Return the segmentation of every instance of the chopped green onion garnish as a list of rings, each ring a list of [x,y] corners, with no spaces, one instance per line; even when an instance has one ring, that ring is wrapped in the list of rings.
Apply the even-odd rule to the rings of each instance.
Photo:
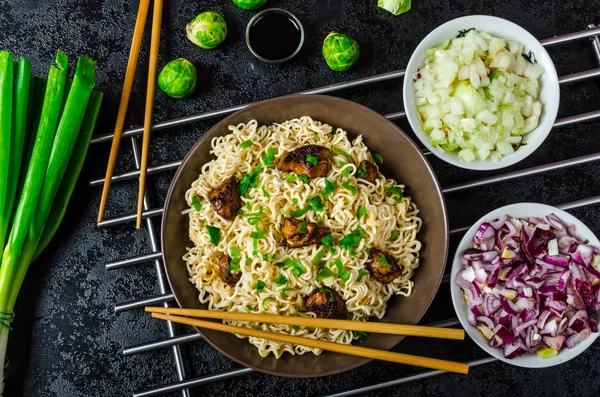
[[[325,250],[321,249],[321,251],[320,249],[314,257],[313,256],[312,263],[315,267],[316,266],[320,263],[321,259],[324,255],[325,254]]]
[[[310,206],[307,206],[303,208],[298,210],[296,210],[291,212],[290,215],[292,218],[296,218],[301,216],[308,212],[311,208]]]
[[[248,311],[252,311],[253,309],[251,305],[250,304],[246,304],[245,307]]]
[[[373,159],[376,164],[383,164],[384,161],[383,160],[382,156],[378,154],[372,154]]]
[[[363,342],[363,338],[367,336],[368,334],[366,332],[360,331],[355,331],[357,336],[358,341],[362,344]]]
[[[329,289],[325,288],[320,288],[319,291],[325,293],[329,296],[329,302],[333,302],[335,299],[334,295],[333,294]]]
[[[397,194],[396,201],[399,202],[401,201],[403,197],[403,193],[401,188],[398,186],[392,186],[388,191],[386,194],[386,195],[390,195]]]
[[[239,192],[241,196],[245,196],[249,189],[258,185],[258,175],[263,171],[261,165],[257,164],[255,168],[248,174],[243,177],[240,183]]]
[[[340,276],[343,270],[343,265],[341,260],[339,259],[335,261],[334,260],[333,264],[337,269],[337,275]]]
[[[289,290],[292,290],[292,288],[288,287],[283,288],[280,292],[280,296],[283,298],[287,297],[286,296],[286,292]]]
[[[315,132],[314,131],[313,136],[315,140],[316,141],[320,141],[320,139],[319,135]]]
[[[218,245],[221,239],[220,230],[219,228],[208,225],[206,227],[209,234],[210,240],[213,245],[216,246]]]
[[[297,331],[296,332],[300,330],[300,327],[295,325],[292,325],[291,327],[293,331]]]
[[[192,205],[197,212],[201,211],[202,205],[198,196],[193,196],[191,201]]]
[[[356,196],[357,192],[357,189],[349,182],[351,181],[346,181],[342,183],[342,187],[350,191],[353,196]]]
[[[252,326],[253,329],[258,330],[263,330],[263,327],[260,325],[255,324],[255,325]]]
[[[332,145],[330,147],[332,151],[333,151],[341,155],[342,155],[348,159],[348,161],[352,161],[353,160],[351,155],[348,153]]]
[[[306,156],[306,162],[307,162],[312,165],[315,166],[318,164],[319,158],[316,156],[310,154]]]
[[[258,280],[256,284],[254,285],[253,289],[260,293],[262,293],[266,285],[262,280]]]
[[[307,175],[303,174],[301,174],[300,176],[299,174],[299,179],[303,182],[307,184],[311,183],[310,182],[310,181]]]
[[[239,249],[235,246],[232,246],[230,250],[230,253],[232,258],[239,257],[240,255]]]
[[[344,162],[340,160],[339,162],[338,160],[338,167],[341,168],[347,163],[344,163]]]
[[[254,144],[253,143],[251,140],[246,140],[240,144],[240,148],[242,149],[246,149]]]
[[[267,199],[270,199],[271,197],[270,193],[263,187],[261,187],[263,193]]]
[[[323,237],[321,241],[322,241],[323,245],[333,253],[334,253],[333,245],[338,243],[332,235],[328,235],[324,237]]]
[[[352,172],[353,168],[349,166],[347,167],[345,167],[342,171],[342,176],[344,177],[348,177]]]
[[[299,227],[299,233],[302,234],[306,234],[307,232],[307,226],[306,222],[300,222]]]
[[[264,262],[268,261],[268,253],[264,253],[262,257],[262,259]]]
[[[296,198],[292,198],[292,203],[295,205],[299,204],[298,203],[298,199]]]
[[[358,172],[358,174],[359,178],[364,179],[366,179],[368,175],[367,168],[367,167],[365,163],[364,163],[359,167]]]
[[[279,285],[285,285],[288,281],[287,277],[286,277],[282,274],[281,273],[276,281],[276,284]]]
[[[267,153],[262,155],[262,158],[263,162],[266,166],[270,166],[274,164],[274,162],[276,150],[275,148],[270,147],[267,149]]]
[[[394,241],[398,238],[399,234],[400,234],[398,230],[393,230],[390,237],[389,241]]]
[[[323,268],[318,274],[316,278],[316,281],[320,281],[320,280],[334,276],[334,274],[332,271],[327,268]]]
[[[274,300],[276,299],[270,296],[268,297],[267,297],[263,299],[261,304],[262,304],[263,309],[266,309],[265,304],[265,303],[270,300]]]
[[[343,283],[346,283],[350,277],[351,273],[351,270],[347,269],[343,271],[340,277]]]
[[[320,196],[308,196],[307,199],[307,203],[309,204],[310,208],[314,210],[315,211],[320,212],[324,210],[324,204]]]
[[[359,219],[363,216],[367,214],[367,208],[364,206],[360,208],[357,213],[357,218],[359,218]]]
[[[359,282],[360,282],[363,276],[370,274],[368,271],[361,269],[359,270],[359,274],[356,281]]]
[[[384,253],[380,254],[380,260],[387,269],[391,269],[391,266],[386,257]]]
[[[296,182],[297,179],[295,175],[293,174],[288,173],[287,175],[286,173],[286,180],[291,183]]]
[[[335,181],[333,183],[328,180],[328,178],[324,178],[325,187],[321,192],[320,194],[323,196],[327,196],[332,193],[337,189],[337,181],[333,180]]]
[[[363,236],[363,231],[361,227],[357,226],[356,230],[348,234],[344,235],[342,239],[339,244],[341,248],[345,249],[352,255],[354,255],[354,248],[359,244],[360,240]]]

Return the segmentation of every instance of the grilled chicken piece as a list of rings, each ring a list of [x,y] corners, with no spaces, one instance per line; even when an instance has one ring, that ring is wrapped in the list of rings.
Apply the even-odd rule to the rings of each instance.
[[[358,168],[357,176],[371,183],[375,183],[376,177],[377,179],[378,170],[377,166],[371,162],[367,160],[363,160],[360,164]]]
[[[345,301],[341,298],[337,292],[327,287],[323,287],[308,297],[305,304],[306,310],[316,313],[320,318],[347,319],[347,314]]]
[[[241,201],[238,189],[239,185],[237,178],[233,175],[222,184],[222,185],[210,192],[209,197],[210,201],[218,215],[227,220],[233,220],[236,216],[238,211],[241,207]]]
[[[322,146],[316,145],[306,145],[287,153],[287,154],[278,161],[277,167],[280,171],[287,172],[292,171],[299,175],[305,175],[310,179],[327,176],[330,170],[331,166],[330,158],[331,154],[330,150]],[[309,155],[317,158],[317,163],[314,164],[306,160]]]
[[[376,279],[382,283],[386,284],[391,282],[402,274],[401,270],[394,259],[394,258],[380,250],[374,249],[370,251],[371,257],[366,263],[367,268]]]
[[[220,270],[220,274],[223,280],[227,285],[231,286],[235,286],[240,279],[242,274],[240,270],[236,273],[233,273],[230,268],[230,258],[226,255],[222,255],[218,260],[218,265]]]
[[[331,230],[329,228],[320,226],[315,223],[309,223],[296,220],[297,219],[286,218],[281,231],[283,235],[280,245],[292,248],[297,248],[314,244],[322,244],[321,239],[327,235],[331,234]],[[301,234],[301,225],[303,222],[306,226],[306,231]]]

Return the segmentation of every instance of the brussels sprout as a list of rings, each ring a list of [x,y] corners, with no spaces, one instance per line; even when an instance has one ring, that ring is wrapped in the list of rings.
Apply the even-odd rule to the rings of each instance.
[[[196,88],[197,80],[197,76],[196,69],[192,63],[183,58],[178,58],[168,63],[159,74],[158,81],[159,88],[168,95],[174,98],[183,98],[192,94]]]
[[[382,8],[390,12],[395,15],[399,15],[408,11],[411,9],[411,0],[378,0],[378,7]]]
[[[190,23],[186,25],[186,34],[188,39],[200,47],[206,49],[211,49],[216,47],[224,41],[227,35],[227,26],[225,20],[219,13],[211,11],[206,11],[196,16]]]
[[[357,42],[347,35],[335,32],[331,32],[325,39],[323,43],[322,53],[326,62],[333,71],[346,71],[356,63],[360,56],[360,48]]]
[[[250,10],[259,8],[263,6],[268,1],[266,0],[233,0],[233,3],[239,7],[243,9]]]

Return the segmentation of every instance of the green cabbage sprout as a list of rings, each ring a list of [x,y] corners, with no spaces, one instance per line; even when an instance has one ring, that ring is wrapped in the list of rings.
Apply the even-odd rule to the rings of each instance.
[[[405,13],[411,9],[411,0],[378,0],[378,7],[382,8],[390,12],[395,15],[399,15]]]
[[[268,1],[266,0],[233,0],[233,3],[239,7],[246,10],[250,10],[259,8],[263,6]]]
[[[189,96],[195,91],[197,83],[197,74],[195,66],[189,61],[183,58],[178,58],[168,63],[159,74],[158,81],[159,88],[169,96],[175,98],[184,98]]]
[[[330,68],[335,71],[346,71],[356,64],[360,56],[360,48],[357,42],[349,36],[335,32],[331,32],[325,39],[323,43],[322,53],[325,60]]]
[[[204,49],[212,49],[220,45],[225,39],[227,35],[227,26],[223,16],[216,12],[212,11],[206,11],[196,16],[190,23],[186,25],[186,34],[188,39],[198,46]]]

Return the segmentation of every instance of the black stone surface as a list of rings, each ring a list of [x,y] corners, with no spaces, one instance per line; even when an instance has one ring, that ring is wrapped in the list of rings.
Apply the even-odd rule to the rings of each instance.
[[[151,251],[146,230],[136,231],[132,223],[102,230],[94,224],[101,190],[87,186],[88,179],[103,176],[110,145],[101,144],[91,147],[86,169],[63,225],[51,245],[33,266],[21,291],[9,347],[6,396],[108,396],[127,395],[176,380],[171,351],[167,349],[125,358],[121,348],[166,337],[165,325],[138,311],[114,314],[114,304],[160,293],[152,262],[110,272],[104,269],[105,262]],[[414,0],[411,12],[395,17],[377,8],[376,1],[322,0],[269,0],[269,6],[285,7],[300,17],[306,30],[306,43],[296,60],[280,66],[264,64],[252,57],[243,41],[243,29],[254,12],[241,10],[227,0],[196,1],[170,0],[165,4],[159,65],[183,56],[198,66],[199,88],[190,100],[174,100],[157,92],[155,120],[164,120],[403,68],[417,44],[429,31],[452,18],[472,14],[487,14],[503,17],[520,24],[540,39],[584,29],[590,23],[600,23],[600,0],[546,1],[520,1]],[[0,0],[0,47],[29,59],[36,74],[44,76],[57,48],[69,53],[73,66],[76,55],[89,55],[98,60],[98,88],[106,93],[97,133],[112,132],[138,3],[131,0]],[[600,346],[598,342],[579,357],[559,367],[531,371],[499,363],[473,369],[468,376],[446,375],[381,391],[374,395],[489,396],[521,395],[536,396],[592,396],[600,391]],[[599,162],[447,196],[453,227],[467,225],[497,206],[523,201],[559,204],[599,195]],[[258,395],[291,396],[315,395],[396,378],[420,370],[375,361],[351,372],[320,379],[293,380],[257,374],[205,385],[192,391],[196,395]],[[511,169],[519,169],[600,151],[599,121],[556,129],[535,154]],[[210,9],[223,13],[231,30],[225,44],[213,51],[203,51],[185,39],[184,26],[197,13]],[[343,75],[329,70],[320,55],[321,41],[331,29],[349,34],[359,41],[363,54],[357,66]],[[213,120],[153,135],[151,164],[180,159],[197,138],[213,124]],[[486,355],[471,342],[443,342],[407,338],[394,350],[455,360],[482,358]],[[240,367],[202,341],[182,346],[188,378]],[[598,79],[562,86],[560,117],[600,109]],[[588,39],[548,49],[561,75],[598,67]],[[400,82],[339,94],[385,114],[403,109]],[[149,29],[148,23],[126,125],[139,125],[143,120]],[[106,218],[134,213],[137,182],[114,183]],[[451,167],[434,158],[432,163],[444,186],[488,175]],[[454,316],[447,287],[442,287],[424,322],[443,320]],[[161,206],[173,172],[149,178],[152,206]],[[571,211],[596,232],[600,233],[600,212],[597,206]],[[129,141],[123,140],[117,173],[134,168]],[[409,131],[406,121],[398,124]]]

